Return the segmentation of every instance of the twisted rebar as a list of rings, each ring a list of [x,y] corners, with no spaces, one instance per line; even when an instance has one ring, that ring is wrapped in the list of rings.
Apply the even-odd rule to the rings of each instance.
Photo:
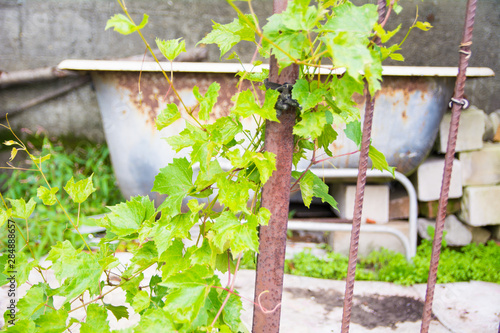
[[[452,102],[452,114],[449,133],[441,191],[440,195],[438,212],[435,229],[430,266],[426,293],[426,297],[423,310],[421,333],[427,333],[429,329],[432,313],[432,306],[439,262],[447,204],[452,170],[459,125],[460,114],[463,104]],[[460,46],[460,53],[459,70],[455,86],[454,95],[452,100],[461,101],[463,97],[466,77],[466,71],[471,53],[470,48],[472,44],[472,36],[477,0],[468,0],[467,5],[463,36]]]

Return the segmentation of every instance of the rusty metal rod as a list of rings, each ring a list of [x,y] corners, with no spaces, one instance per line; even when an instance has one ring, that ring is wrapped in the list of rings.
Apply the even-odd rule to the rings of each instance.
[[[264,307],[254,306],[252,333],[278,333],[280,325],[281,306],[283,283],[286,242],[290,189],[293,149],[293,127],[295,123],[295,109],[291,108],[281,113],[280,123],[270,121],[266,121],[265,140],[265,150],[276,154],[276,169],[263,188],[262,195],[262,206],[270,210],[271,216],[268,226],[261,226],[259,236],[260,242],[257,261],[254,303],[260,303]],[[285,83],[295,83],[299,72],[299,66],[293,65],[284,69],[278,74],[277,60],[271,56],[269,78],[270,82]],[[274,13],[280,13],[286,9],[288,0],[274,0]],[[264,312],[263,308],[270,310],[276,309],[272,312]]]
[[[444,171],[440,195],[438,213],[436,221],[430,266],[425,300],[422,319],[421,333],[427,333],[429,329],[432,313],[432,306],[440,255],[447,204],[452,170],[457,138],[460,113],[463,105],[454,102],[452,108],[452,114],[446,153],[445,160]],[[477,0],[468,0],[462,41],[460,45],[460,51],[459,70],[456,81],[453,100],[458,101],[462,101],[464,95],[464,91],[466,76],[466,71],[471,53],[472,36]]]
[[[366,100],[362,139],[358,169],[358,173],[356,189],[354,209],[350,243],[349,254],[348,269],[346,277],[346,284],[343,307],[342,323],[341,332],[348,333],[349,331],[352,309],[352,304],[359,242],[359,237],[361,225],[361,221],[365,187],[366,183],[366,175],[368,163],[368,157],[371,135],[375,98],[371,96],[368,87],[366,83]],[[385,17],[386,0],[378,0],[378,10],[379,18],[378,22],[381,23]]]
[[[280,324],[281,302],[282,294],[285,256],[290,189],[293,149],[293,127],[295,123],[295,109],[292,108],[283,112],[279,119],[281,123],[267,121],[265,135],[265,150],[276,154],[276,170],[264,186],[262,193],[262,206],[270,210],[271,216],[269,224],[260,228],[260,243],[256,271],[255,294],[255,303],[259,303],[259,298],[264,308],[269,310],[277,308],[273,313],[266,313],[258,306],[254,306],[253,327],[252,333],[278,333]],[[271,61],[270,80],[282,84],[286,82],[294,83],[298,75],[298,67],[293,65],[284,69],[278,77],[278,69],[276,61],[273,57]]]

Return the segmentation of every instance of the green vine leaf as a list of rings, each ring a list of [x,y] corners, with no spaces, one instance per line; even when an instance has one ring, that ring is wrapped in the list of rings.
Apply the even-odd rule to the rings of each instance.
[[[0,209],[0,227],[7,222],[7,221],[12,215],[12,209],[9,209],[5,210],[1,208]],[[1,265],[0,268],[1,270]]]
[[[185,45],[185,41],[181,38],[169,40],[162,40],[156,37],[155,41],[157,46],[160,51],[169,61],[173,61],[179,54],[186,51]]]
[[[374,147],[371,144],[369,147],[369,156],[372,162],[372,169],[374,168],[379,170],[381,171],[385,170],[390,172],[394,178],[395,176],[395,167],[390,167],[388,164],[386,159],[384,155]]]
[[[166,108],[161,111],[157,118],[155,123],[158,130],[161,130],[175,122],[176,120],[181,118],[181,115],[176,104],[172,103],[168,104]]]
[[[177,331],[177,330],[173,322],[171,314],[168,310],[160,309],[149,309],[142,315],[138,325],[134,329],[134,333],[140,333],[163,332],[173,332]]]
[[[293,87],[292,94],[293,98],[296,99],[302,108],[302,112],[306,111],[315,107],[322,102],[324,97],[327,93],[326,89],[322,88],[314,87],[312,90],[308,81],[304,79],[300,79],[296,81]],[[317,85],[317,81],[311,84],[313,85]]]
[[[68,181],[64,187],[64,189],[70,196],[75,203],[81,203],[85,201],[89,196],[91,194],[97,190],[94,188],[92,180],[93,174],[89,177],[81,180],[75,183],[73,177]]]
[[[213,107],[217,101],[218,96],[220,88],[220,84],[214,81],[209,87],[204,97],[199,92],[199,88],[196,86],[193,87],[193,93],[195,97],[200,103],[200,111],[198,115],[199,119],[205,121],[209,119],[210,112],[211,112]]]
[[[45,305],[46,299],[45,289],[49,285],[41,283],[39,283],[31,287],[27,292],[25,296],[18,301],[17,305],[18,313],[16,313],[16,317],[20,320],[33,318],[35,320],[38,316],[34,315]]]
[[[213,21],[212,31],[197,44],[218,44],[221,53],[220,57],[227,53],[232,47],[242,40],[251,41],[255,41],[255,36],[254,27],[247,22],[253,22],[253,17],[250,15],[245,15],[247,20],[240,16],[239,18],[228,24],[223,25]]]
[[[117,321],[121,319],[122,318],[129,318],[129,315],[127,307],[122,305],[120,306],[115,306],[111,304],[108,304],[104,303],[104,307],[112,313],[115,317]]]
[[[186,158],[174,158],[172,163],[161,169],[159,173],[155,178],[154,185],[151,191],[155,191],[161,194],[167,194],[168,196],[159,208],[163,210],[168,216],[172,216],[176,215],[180,212],[182,201],[193,188],[192,178],[193,176],[193,172],[191,166]]]
[[[10,201],[12,208],[12,217],[27,219],[30,217],[34,210],[36,205],[36,203],[33,198],[30,198],[30,199],[27,204],[23,198],[19,199],[7,199]]]
[[[144,28],[148,21],[149,16],[145,14],[143,15],[143,19],[141,23],[137,26],[128,18],[122,14],[117,14],[108,19],[105,29],[106,30],[110,28],[114,28],[114,30],[121,34],[126,35],[130,34]]]
[[[106,309],[110,309],[107,307],[100,306],[94,303],[88,305],[86,311],[87,312],[86,321],[81,325],[80,332],[83,333],[106,333],[110,332],[109,325],[107,319],[107,313]]]
[[[35,322],[29,319],[17,319],[14,326],[9,326],[6,330],[5,332],[10,333],[35,333],[36,331],[36,326]]]
[[[305,205],[308,207],[312,201],[312,197],[318,197],[324,202],[328,203],[332,208],[337,209],[337,203],[333,197],[329,193],[329,189],[327,185],[317,176],[308,170],[304,176],[300,180],[299,184],[302,193],[302,197]],[[292,176],[297,179],[301,177],[302,172],[297,171],[293,171]]]
[[[270,89],[266,90],[265,97],[265,101],[262,107],[258,105],[252,92],[248,89],[237,94],[233,99],[235,101],[235,105],[231,111],[235,115],[245,118],[249,117],[255,114],[265,119],[273,121],[279,122],[276,115],[275,105],[280,93],[274,90]]]
[[[347,137],[355,143],[359,151],[361,148],[362,136],[361,123],[358,121],[354,121],[347,124],[345,129],[344,132]]]
[[[38,332],[42,333],[63,332],[67,329],[66,321],[68,317],[68,311],[63,308],[56,311],[50,310],[41,315],[40,317],[35,320],[35,323],[38,327],[37,333]]]
[[[134,297],[131,305],[136,313],[139,313],[145,309],[149,307],[150,302],[150,298],[148,292],[145,290],[140,290]]]
[[[242,211],[248,213],[247,203],[248,203],[250,196],[248,190],[255,189],[255,185],[251,182],[246,179],[240,179],[235,181],[228,179],[224,177],[220,177],[217,181],[217,184],[219,188],[219,201],[233,212],[238,212]]]
[[[56,203],[57,201],[55,194],[59,191],[58,187],[52,187],[49,191],[49,189],[43,186],[40,186],[37,190],[37,197],[41,199],[44,205],[50,206]]]
[[[132,197],[130,201],[107,207],[111,212],[107,214],[103,219],[96,220],[96,224],[106,228],[118,236],[126,236],[138,231],[138,230],[143,222],[154,217],[155,211],[154,203],[146,196],[138,196],[136,197]]]
[[[294,126],[293,131],[294,134],[304,138],[308,138],[315,139],[322,134],[323,129],[327,123],[325,111],[321,111],[315,112],[310,111],[302,114],[302,119]]]

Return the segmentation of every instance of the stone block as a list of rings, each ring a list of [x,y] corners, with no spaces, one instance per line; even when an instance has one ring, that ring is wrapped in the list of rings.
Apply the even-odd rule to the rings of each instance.
[[[391,250],[396,252],[405,253],[405,249],[401,242],[401,240],[394,235],[390,234],[371,233],[361,232],[359,238],[358,254],[361,256],[366,256],[371,252],[383,248]],[[334,252],[348,255],[350,244],[350,232],[344,231],[338,231],[330,233],[330,245]],[[385,226],[394,228],[407,235],[409,234],[409,223],[405,221],[391,221],[383,225]]]
[[[461,166],[463,186],[474,185],[494,185],[500,183],[500,143],[485,143],[482,149],[474,151],[462,152],[459,154],[459,158]]]
[[[492,233],[488,230],[484,228],[480,227],[467,226],[472,235],[472,243],[480,244],[484,244],[488,242],[488,240],[490,240]]]
[[[483,137],[485,130],[485,117],[483,111],[473,106],[470,107],[470,108],[461,112],[456,147],[456,152],[479,149],[483,147]],[[448,138],[451,118],[451,112],[449,112],[444,115],[440,124],[438,149],[440,153],[445,153],[447,149]]]
[[[469,186],[464,188],[464,193],[461,204],[461,212],[460,216],[463,221],[470,225],[475,226],[495,225],[500,224],[500,185],[494,186]]]
[[[438,157],[431,157],[422,163],[412,177],[413,184],[417,191],[417,196],[419,201],[430,201],[439,200],[440,194],[444,169],[444,158]],[[449,198],[460,198],[462,195],[462,189],[461,168],[460,161],[454,159],[449,194]]]
[[[392,198],[390,199],[389,208],[389,218],[390,220],[401,219],[407,219],[409,216],[409,197],[407,196],[401,196],[403,197]]]
[[[389,220],[389,185],[366,185],[364,194],[364,198],[362,214],[362,222],[365,223],[366,221],[380,223],[387,223]],[[332,192],[333,197],[337,200],[339,212],[341,218],[351,219],[353,218],[356,189],[356,185],[336,184],[330,187]]]
[[[485,114],[485,132],[483,136],[483,141],[494,141],[495,136],[499,133],[500,129],[500,110],[497,110],[488,115]],[[498,141],[500,140],[495,140]]]
[[[496,226],[491,226],[490,225],[489,230],[491,233],[491,238],[496,239],[494,240],[500,241],[500,225],[494,225]]]
[[[452,246],[463,246],[471,243],[473,237],[471,231],[461,222],[458,219],[455,215],[450,215],[446,217],[445,222],[444,228],[445,234],[445,238],[447,245]],[[423,218],[419,218],[417,226],[419,236],[425,239],[431,239],[427,231],[429,225],[435,227],[435,220],[432,220]]]
[[[439,207],[439,200],[424,202],[418,202],[419,211],[419,215],[423,216],[427,218],[436,218]],[[449,199],[446,209],[446,215],[454,214],[460,211],[461,207],[461,199]]]

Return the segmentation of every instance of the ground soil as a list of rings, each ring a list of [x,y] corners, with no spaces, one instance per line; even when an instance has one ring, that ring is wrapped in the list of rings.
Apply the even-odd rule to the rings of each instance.
[[[354,296],[351,318],[351,322],[358,324],[370,329],[380,326],[395,328],[397,323],[409,321],[414,322],[422,319],[423,306],[423,302],[413,298],[405,296],[391,296],[371,295],[369,296]],[[327,314],[332,311],[335,307],[343,307],[343,294],[334,290],[307,290],[299,288],[285,288],[285,291],[289,292],[296,298],[305,298],[309,299],[314,298],[315,302],[323,305]]]

